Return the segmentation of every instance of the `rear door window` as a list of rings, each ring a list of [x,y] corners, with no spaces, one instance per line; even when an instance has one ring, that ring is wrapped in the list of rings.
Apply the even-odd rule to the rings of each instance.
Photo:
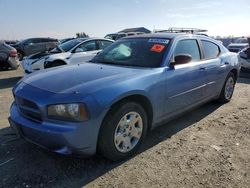
[[[204,55],[205,59],[211,59],[216,58],[218,57],[220,53],[220,49],[219,46],[214,43],[208,41],[202,40],[201,42],[203,47]]]
[[[93,51],[97,50],[96,41],[94,40],[90,41],[88,41],[79,46],[79,47],[83,49],[84,52],[89,51]]]
[[[200,50],[198,44],[197,40],[193,39],[188,39],[186,40],[182,40],[178,42],[174,52],[174,57],[180,55],[187,54],[192,56],[192,62],[196,62],[201,60]]]

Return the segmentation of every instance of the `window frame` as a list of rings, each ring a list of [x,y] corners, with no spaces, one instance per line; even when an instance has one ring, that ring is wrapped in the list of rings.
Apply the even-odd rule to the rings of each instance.
[[[188,40],[192,40],[196,41],[200,56],[200,60],[196,61],[191,61],[188,63],[186,64],[193,63],[197,63],[202,61],[204,57],[203,54],[203,50],[202,52],[200,41],[196,38],[186,38],[184,39],[178,40],[175,45],[173,50],[171,58],[170,57],[171,61],[169,62],[174,62],[175,52],[176,49],[178,44],[180,44],[178,43],[184,41]]]
[[[222,51],[219,45],[212,41],[205,39],[200,39],[199,44],[202,50],[202,54],[203,58],[201,59],[205,60],[210,60],[215,59],[219,57],[221,55]],[[209,42],[217,46],[219,50],[219,52],[217,56],[212,58],[208,58],[208,59],[205,57],[205,53],[204,46],[202,43],[202,41]]]
[[[97,51],[98,49],[97,40],[88,40],[86,41],[85,41],[76,46],[74,50],[73,51],[73,52],[77,51],[75,50],[81,47],[80,46],[84,45],[86,43],[90,42],[94,42],[95,44],[95,50],[87,51],[82,51],[85,52]]]

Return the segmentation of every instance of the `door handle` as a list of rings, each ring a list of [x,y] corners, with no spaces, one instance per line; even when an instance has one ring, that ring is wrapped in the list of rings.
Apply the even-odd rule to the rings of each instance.
[[[227,62],[223,63],[226,65],[229,65],[229,63]]]

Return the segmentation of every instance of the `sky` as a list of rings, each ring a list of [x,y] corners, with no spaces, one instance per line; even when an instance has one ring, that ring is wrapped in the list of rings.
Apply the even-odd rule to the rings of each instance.
[[[31,37],[52,37],[60,39],[70,37],[74,37],[77,32],[84,32],[93,37],[103,37],[107,34],[117,32],[125,28],[138,27],[145,27],[151,30],[156,29],[166,29],[170,27],[192,27],[206,29],[210,32],[207,33],[212,36],[250,36],[250,0],[157,0],[66,0],[0,0],[0,39],[23,39]]]

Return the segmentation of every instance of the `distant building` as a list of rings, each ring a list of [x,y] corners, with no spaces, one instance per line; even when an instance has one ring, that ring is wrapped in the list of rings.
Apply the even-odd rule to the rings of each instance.
[[[144,27],[139,27],[137,28],[131,28],[125,29],[121,31],[117,32],[119,33],[123,33],[136,32],[150,33],[152,32]]]

